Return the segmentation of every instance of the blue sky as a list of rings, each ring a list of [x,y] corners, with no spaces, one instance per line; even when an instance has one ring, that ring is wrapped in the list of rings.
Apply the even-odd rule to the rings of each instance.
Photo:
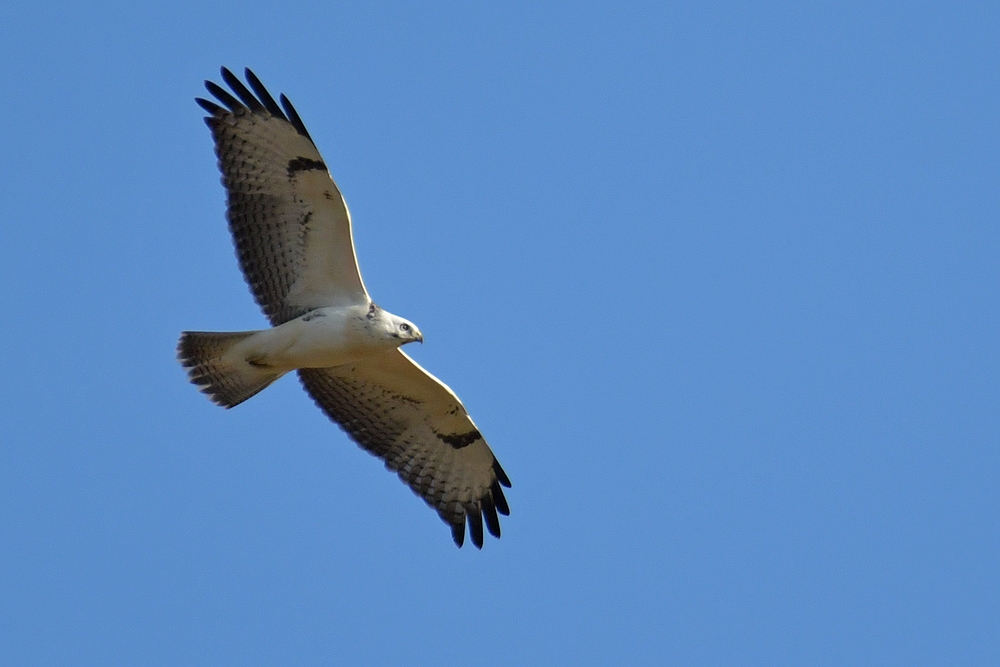
[[[1000,656],[1000,480],[998,90],[1000,12],[994,3],[433,3],[149,3],[145,4],[19,3],[0,22],[4,101],[0,106],[0,337],[6,357],[0,412],[0,657],[16,665],[476,664],[481,665],[987,665]],[[419,324],[428,341],[412,354],[460,394],[514,482],[502,540],[457,551],[443,522],[325,418],[290,377],[231,412],[216,408],[190,386],[173,356],[181,329],[251,329],[265,324],[239,274],[223,218],[224,196],[196,97],[221,66],[252,67],[269,88],[293,100],[351,206],[364,281],[379,304]]]

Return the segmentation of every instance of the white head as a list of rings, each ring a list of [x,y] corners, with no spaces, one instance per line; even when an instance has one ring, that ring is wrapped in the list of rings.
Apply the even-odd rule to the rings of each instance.
[[[420,331],[412,322],[392,314],[371,302],[366,318],[367,327],[372,334],[396,347],[415,341],[423,342],[423,337]]]

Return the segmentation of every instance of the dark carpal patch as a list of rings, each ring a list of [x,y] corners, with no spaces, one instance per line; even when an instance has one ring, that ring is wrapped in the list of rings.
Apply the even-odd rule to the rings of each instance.
[[[456,434],[447,434],[435,433],[439,439],[450,446],[455,449],[461,449],[483,438],[478,430],[474,429],[466,433]]]
[[[316,160],[300,156],[289,161],[287,167],[288,177],[293,178],[297,172],[312,170],[327,170],[326,165],[320,160]]]

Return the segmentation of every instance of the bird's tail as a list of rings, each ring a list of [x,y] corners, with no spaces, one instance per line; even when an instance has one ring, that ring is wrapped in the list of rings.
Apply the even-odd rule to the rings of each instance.
[[[182,332],[176,352],[178,359],[187,370],[189,379],[215,403],[227,408],[231,408],[248,399],[264,389],[284,374],[269,368],[254,365],[238,354],[228,354],[233,347],[257,332]]]

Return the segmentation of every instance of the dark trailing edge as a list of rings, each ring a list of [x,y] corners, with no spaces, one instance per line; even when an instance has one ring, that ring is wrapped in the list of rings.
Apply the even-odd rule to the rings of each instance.
[[[250,68],[245,68],[245,77],[253,92],[244,85],[228,68],[222,67],[221,72],[222,79],[232,90],[236,97],[214,82],[206,80],[205,87],[224,107],[204,98],[195,98],[196,103],[214,117],[222,114],[228,111],[238,115],[244,113],[266,114],[289,122],[299,134],[312,141],[310,136],[295,109],[284,94],[279,95],[280,107]]]

